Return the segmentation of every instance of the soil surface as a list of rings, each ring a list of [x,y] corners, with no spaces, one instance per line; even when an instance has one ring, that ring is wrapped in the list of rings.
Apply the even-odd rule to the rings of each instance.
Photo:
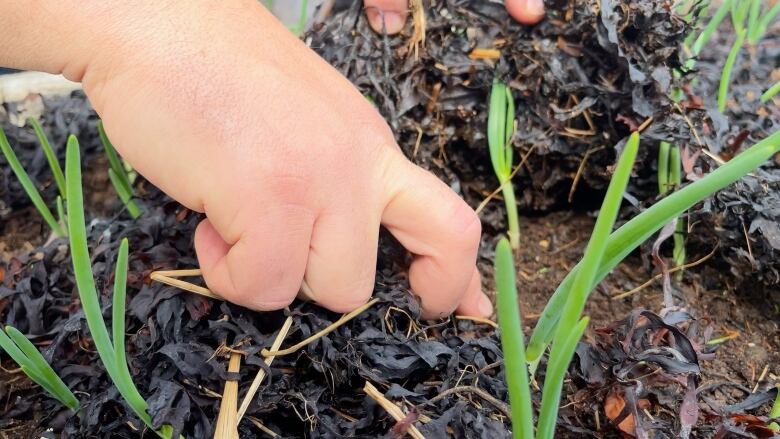
[[[620,143],[634,125],[654,116],[643,136],[641,164],[636,167],[620,221],[630,218],[657,198],[654,163],[658,139],[675,139],[694,152],[704,148],[723,160],[777,129],[780,119],[776,105],[756,107],[755,92],[773,81],[780,40],[775,32],[739,60],[727,117],[714,113],[711,95],[730,35],[727,31],[700,62],[700,79],[679,112],[666,97],[687,29],[665,2],[551,1],[547,20],[532,29],[513,24],[498,2],[439,0],[426,7],[426,42],[415,44],[413,25],[400,37],[380,37],[369,30],[358,5],[347,2],[305,37],[306,42],[349,77],[383,112],[410,159],[437,174],[476,208],[496,187],[484,137],[487,94],[495,75],[509,82],[517,97],[519,133],[514,140],[515,156],[529,157],[517,175],[523,245],[516,255],[520,302],[527,335],[557,285],[582,256]],[[649,242],[629,256],[591,295],[586,311],[592,320],[569,371],[561,402],[558,437],[679,437],[689,428],[693,437],[740,437],[741,431],[765,435],[766,413],[780,374],[780,280],[772,232],[779,216],[780,163],[771,164],[692,210],[687,218],[687,260],[698,263],[672,279],[673,306],[666,307],[660,278],[625,298],[614,297],[638,287],[657,274]],[[510,424],[502,409],[507,397],[499,335],[489,325],[465,320],[419,321],[419,306],[404,277],[408,257],[389,236],[382,234],[375,295],[380,302],[344,326],[293,354],[277,358],[247,415],[284,437],[378,437],[390,434],[396,423],[361,391],[367,380],[420,419],[417,425],[426,437],[509,437]],[[224,381],[232,377],[218,348],[231,345],[248,353],[239,375],[242,396],[262,364],[258,351],[269,346],[287,313],[295,322],[284,345],[289,347],[340,317],[307,303],[297,303],[284,312],[257,313],[150,282],[153,270],[196,267],[191,235],[201,216],[186,210],[140,178],[136,188],[145,215],[131,222],[106,181],[107,165],[98,144],[95,115],[82,95],[47,101],[43,124],[56,147],[72,132],[79,137],[84,158],[88,232],[98,289],[109,317],[113,267],[120,238],[128,237],[131,250],[126,329],[130,369],[157,425],[169,424],[188,437],[212,437]],[[38,345],[82,403],[86,414],[77,418],[30,383],[7,357],[0,354],[0,437],[21,438],[51,428],[50,437],[138,437],[143,428],[127,409],[99,361],[82,314],[65,240],[52,240],[4,161],[0,161],[0,321],[17,327]],[[50,202],[55,195],[46,165],[30,129],[13,127],[0,115],[11,144]],[[505,227],[502,200],[492,200],[480,213],[485,229],[478,262],[486,291],[493,292],[493,250]],[[438,396],[458,386],[473,386],[498,399],[492,403],[471,390]],[[241,423],[241,437],[267,437],[250,421]],[[500,50],[501,59],[473,57],[475,48]],[[717,164],[702,155],[693,170],[707,172]],[[544,381],[544,360],[536,376],[540,386]],[[669,243],[661,247],[661,256],[671,257]]]

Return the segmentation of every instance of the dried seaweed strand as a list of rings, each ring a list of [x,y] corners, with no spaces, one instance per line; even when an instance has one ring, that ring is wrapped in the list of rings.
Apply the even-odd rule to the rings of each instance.
[[[238,439],[238,423],[236,407],[237,407],[238,389],[238,381],[226,380],[219,411],[219,416],[216,425],[214,439]],[[238,373],[240,369],[241,354],[237,352],[231,352],[228,367],[228,372],[233,373]]]
[[[240,422],[254,397],[266,374],[266,369],[261,368],[258,372],[242,402],[238,412],[238,421]],[[293,322],[292,316],[288,316],[272,344],[271,350],[278,350],[289,331]],[[270,367],[275,357],[276,356],[267,356],[264,360],[265,364]]]
[[[428,404],[433,404],[453,394],[462,393],[474,393],[493,405],[502,412],[502,414],[508,418],[511,418],[511,411],[509,405],[499,400],[480,388],[473,386],[467,386],[457,386],[446,390],[440,393],[429,401]]]
[[[372,300],[350,312],[342,316],[341,318],[324,329],[300,342],[297,344],[282,350],[273,350],[263,349],[260,354],[265,357],[288,355],[297,351],[312,342],[328,334],[343,325],[375,304],[380,300],[378,299],[372,299]]]
[[[667,270],[666,274],[670,274],[678,271],[697,266],[711,258],[719,247],[719,245],[716,245],[711,252],[698,260],[672,268],[672,269]],[[640,291],[655,281],[663,277],[665,273],[659,273],[644,283],[633,289],[616,295],[611,298],[613,300],[621,299],[634,294]]]
[[[373,384],[368,381],[366,381],[363,391],[375,401],[397,421],[401,421],[406,417],[402,410],[395,404],[384,396]],[[421,432],[413,425],[409,426],[408,434],[415,439],[425,439]]]

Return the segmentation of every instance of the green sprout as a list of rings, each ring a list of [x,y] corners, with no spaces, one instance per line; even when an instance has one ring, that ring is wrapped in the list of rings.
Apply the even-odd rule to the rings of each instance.
[[[677,218],[675,232],[673,238],[674,245],[673,252],[673,258],[677,267],[681,266],[685,264],[686,255],[685,242],[685,223],[681,218]],[[680,149],[676,145],[671,148],[669,167],[669,179],[673,189],[679,188],[682,184],[681,171],[682,166],[681,162]],[[682,269],[676,273],[677,280],[681,279],[683,272]]]
[[[733,27],[736,33],[736,37],[730,49],[723,67],[719,84],[717,98],[719,111],[724,113],[727,103],[729,86],[735,63],[742,48],[746,43],[755,46],[766,33],[772,21],[780,12],[780,2],[776,2],[769,10],[764,9],[761,0],[724,0],[718,8],[713,16],[695,40],[690,46],[690,58],[685,64],[685,69],[690,70],[695,66],[696,60],[703,48],[726,17],[730,15]],[[690,37],[683,46],[687,48],[690,42]]]
[[[517,439],[532,438],[534,434],[533,417],[533,411],[526,360],[520,313],[518,307],[515,268],[510,244],[506,238],[502,238],[496,247],[495,266],[495,274],[498,321],[501,333],[502,350],[504,354],[505,370],[511,408],[513,428],[513,437]]]
[[[514,132],[515,109],[513,96],[509,88],[500,81],[495,80],[491,89],[487,131],[489,151],[492,165],[501,187],[507,213],[508,230],[507,234],[512,248],[515,249],[519,248],[519,227],[518,212],[514,190],[512,183],[513,148],[511,142]]]
[[[776,387],[777,391],[777,395],[772,408],[771,409],[769,415],[770,418],[775,419],[780,418],[780,385]],[[776,432],[780,432],[780,425],[776,422],[772,422],[769,426],[770,429]]]
[[[671,191],[681,186],[681,159],[679,147],[662,141],[659,146],[658,175],[659,194],[664,195]],[[673,238],[674,242],[673,257],[676,266],[684,265],[686,256],[685,241],[685,224],[680,218],[676,218],[676,229]],[[679,281],[683,271],[679,271],[676,276]]]
[[[711,194],[733,183],[772,157],[780,151],[780,132],[776,132],[752,146],[706,176],[670,194],[629,221],[608,236],[601,261],[596,268],[589,267],[595,274],[590,285],[586,285],[588,291],[605,278],[608,273],[630,253],[662,227]],[[579,262],[566,276],[548,302],[538,320],[526,350],[527,361],[532,365],[537,364],[545,350],[556,334],[564,307],[573,291],[578,273],[583,267],[583,262]]]
[[[118,196],[125,206],[132,219],[136,219],[141,216],[142,212],[133,199],[133,192],[131,179],[122,161],[105,132],[102,121],[99,121],[97,125],[100,138],[109,162],[108,176]]]
[[[622,154],[610,183],[599,215],[572,288],[562,311],[561,322],[555,334],[546,373],[542,395],[542,402],[539,414],[537,437],[543,439],[551,439],[554,435],[562,388],[567,368],[574,354],[577,345],[589,321],[588,317],[581,317],[588,294],[595,286],[596,269],[600,264],[607,246],[607,237],[613,228],[632,169],[639,145],[639,134],[634,132],[630,137]],[[516,439],[534,439],[532,408],[527,366],[519,313],[513,261],[510,246],[506,239],[502,239],[497,246],[495,264],[499,319],[510,400],[512,408],[513,434]]]
[[[757,167],[780,151],[780,131],[754,145],[705,177],[672,193],[613,232],[612,231],[639,146],[639,136],[636,132],[630,136],[616,167],[583,258],[566,276],[547,304],[525,350],[517,303],[513,260],[507,241],[503,238],[496,248],[496,276],[498,311],[512,414],[514,438],[530,439],[552,439],[554,435],[562,388],[567,368],[588,323],[588,317],[581,317],[588,296],[600,281],[625,257],[658,230],[698,202],[734,182]],[[527,365],[522,363],[523,358],[534,370],[549,344],[552,344],[544,381],[536,437],[533,433],[530,394]],[[672,148],[668,148],[665,160],[662,156],[659,162],[677,160]],[[776,404],[776,416],[780,416],[780,398]],[[670,180],[673,184],[677,176],[671,174]]]
[[[703,48],[710,39],[718,27],[730,12],[731,5],[734,0],[724,0],[708,23],[693,43],[690,49],[692,58],[686,62],[686,69],[691,70],[695,65],[695,59],[700,53]]]
[[[79,412],[79,402],[75,396],[56,373],[35,346],[19,331],[14,327],[6,326],[4,330],[0,327],[0,348],[6,352],[20,367],[23,372],[34,382],[39,385],[65,406],[75,412]]]
[[[74,136],[70,136],[67,143],[66,158],[67,210],[70,236],[71,255],[77,288],[89,329],[100,357],[110,377],[131,409],[149,428],[153,429],[151,418],[146,411],[148,406],[133,382],[127,363],[124,350],[125,310],[125,302],[128,261],[128,242],[126,238],[121,242],[117,259],[113,299],[112,323],[113,344],[103,318],[92,269],[87,240],[83,199],[79,143]],[[165,426],[155,431],[161,438],[170,438],[172,430],[170,426]]]
[[[43,150],[53,174],[57,186],[62,199],[66,198],[65,178],[63,172],[56,155],[51,146],[51,145],[40,124],[35,118],[28,118],[28,122],[33,128],[40,145]]]
[[[4,131],[0,128],[0,148],[8,163],[30,199],[45,221],[51,229],[55,236],[60,237],[66,236],[65,230],[59,222],[54,217],[51,211],[42,198],[36,186],[21,164],[9,143]]]
[[[635,131],[630,137],[619,160],[610,183],[588,244],[566,301],[561,311],[560,322],[557,326],[553,340],[544,386],[539,420],[538,437],[544,439],[553,438],[562,388],[566,370],[588,321],[587,317],[581,318],[588,295],[596,285],[597,270],[605,254],[609,235],[615,223],[627,184],[629,180],[639,145],[639,134]]]
[[[308,0],[303,0],[299,16],[297,27],[295,29],[295,34],[299,36],[303,34],[306,29],[306,25],[308,16]]]
[[[729,52],[724,65],[720,80],[717,98],[718,104],[718,109],[721,113],[725,111],[728,95],[728,91],[734,64],[745,40],[746,36],[746,29],[737,30],[737,36]]]
[[[779,92],[780,92],[780,81],[778,81],[763,93],[761,97],[761,103],[765,103],[767,102]]]

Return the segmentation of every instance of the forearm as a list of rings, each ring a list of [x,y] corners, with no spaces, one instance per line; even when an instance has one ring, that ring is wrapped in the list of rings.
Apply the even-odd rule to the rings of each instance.
[[[62,74],[74,81],[83,81],[90,70],[111,69],[110,65],[134,56],[163,57],[177,45],[193,50],[199,46],[192,36],[199,34],[206,36],[213,32],[219,32],[233,19],[255,22],[255,33],[267,29],[272,32],[274,19],[259,6],[256,1],[246,0],[219,1],[211,0],[188,1],[166,0],[138,0],[134,1],[106,0],[32,0],[22,2],[7,0],[0,10],[0,27],[5,37],[0,49],[0,66]]]
[[[101,8],[105,9],[101,2],[93,1],[79,2],[67,0],[40,0],[20,1],[8,0],[3,3],[0,12],[0,27],[4,35],[4,41],[0,48],[0,66],[28,70],[33,70],[65,74],[72,79],[80,80],[86,67],[91,59],[89,47],[95,51],[101,30],[107,24],[105,19],[100,19],[103,23],[99,26],[85,26],[89,22],[98,20]],[[106,5],[115,2],[105,2]]]

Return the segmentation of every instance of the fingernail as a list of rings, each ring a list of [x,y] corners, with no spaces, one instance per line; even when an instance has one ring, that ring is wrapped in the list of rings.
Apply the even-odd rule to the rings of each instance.
[[[481,314],[485,317],[490,317],[493,313],[493,306],[490,300],[484,293],[480,299],[479,306],[479,310]]]
[[[543,0],[526,0],[526,9],[529,16],[535,16],[541,18],[545,13],[545,9]]]
[[[401,31],[405,24],[405,18],[401,13],[390,11],[383,11],[376,8],[371,8],[366,10],[367,17],[373,30],[379,33],[385,32],[388,34],[395,34]]]
[[[543,0],[505,0],[505,6],[510,15],[517,21],[520,23],[529,25],[537,23],[544,17],[545,9]]]

